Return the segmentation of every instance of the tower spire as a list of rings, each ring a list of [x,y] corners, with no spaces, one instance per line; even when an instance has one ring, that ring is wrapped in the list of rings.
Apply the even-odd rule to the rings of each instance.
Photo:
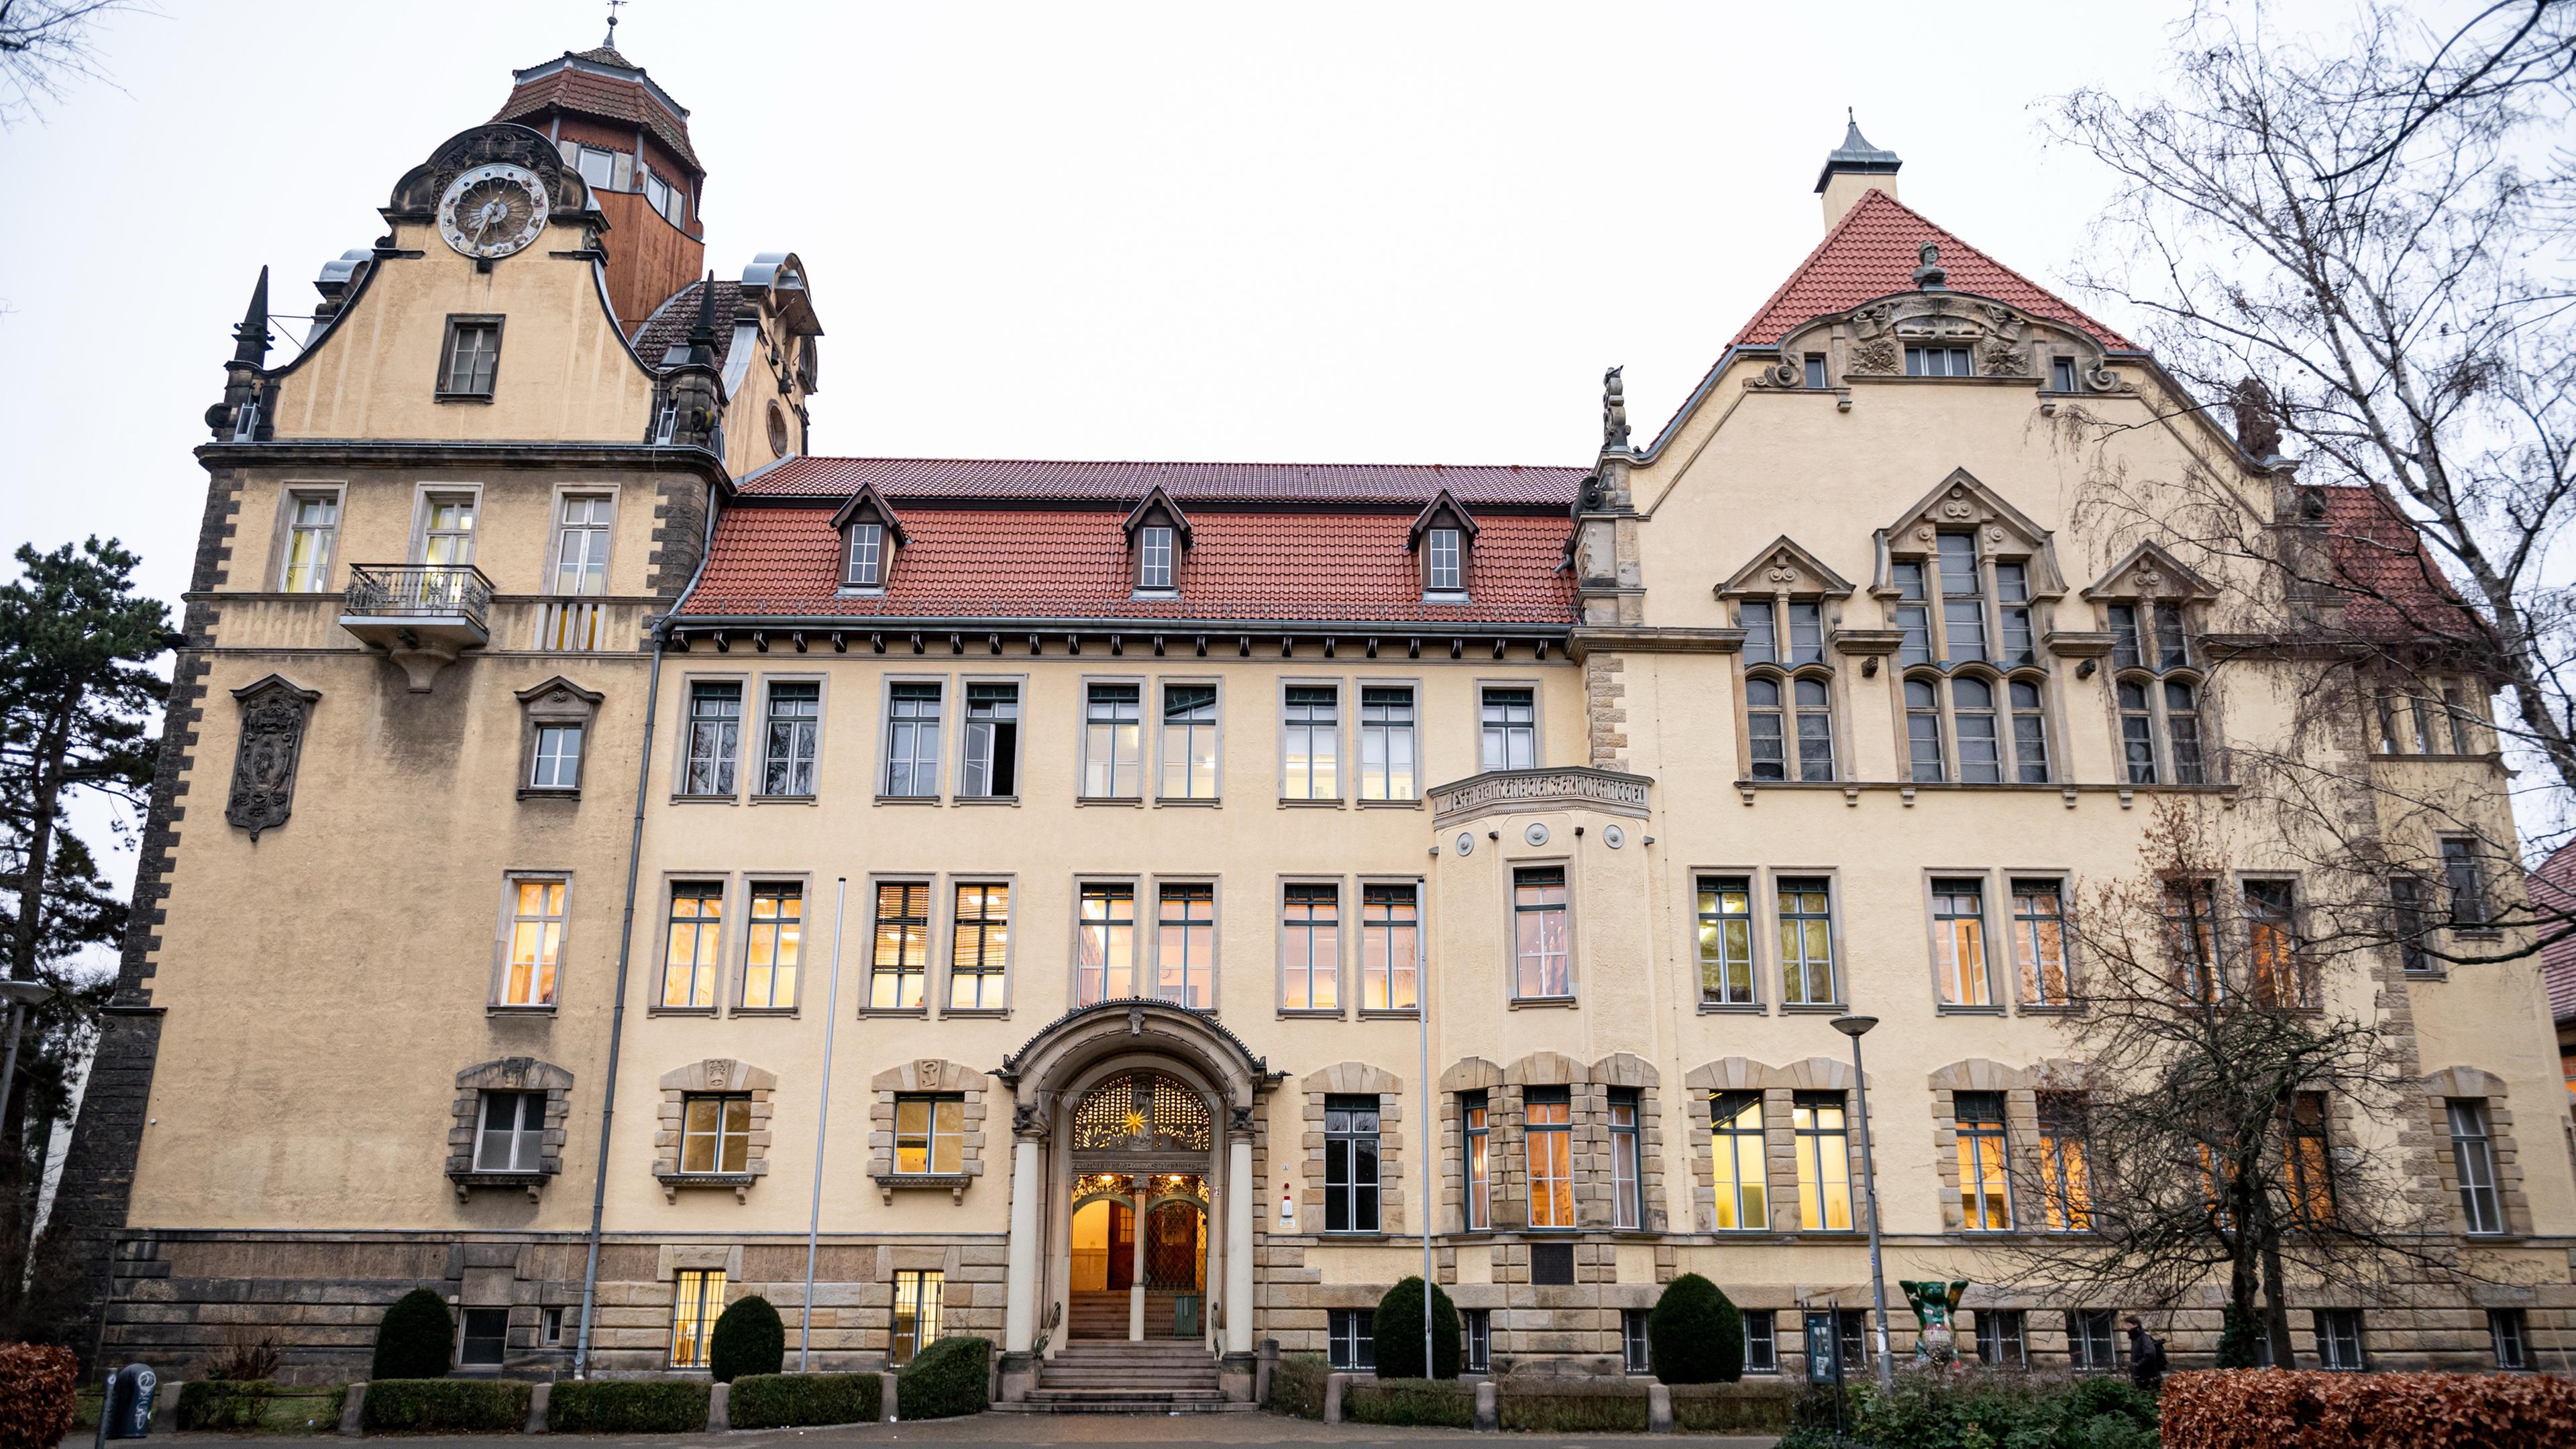
[[[688,359],[691,363],[711,365],[715,362],[715,345],[717,340],[715,304],[716,277],[711,270],[702,284],[697,318],[690,334]]]
[[[263,265],[242,321],[235,330],[236,351],[234,363],[262,367],[270,344],[268,291],[270,270]]]
[[[605,49],[615,51],[615,32],[618,22],[617,11],[629,0],[606,0],[608,10],[606,35],[602,44]]]

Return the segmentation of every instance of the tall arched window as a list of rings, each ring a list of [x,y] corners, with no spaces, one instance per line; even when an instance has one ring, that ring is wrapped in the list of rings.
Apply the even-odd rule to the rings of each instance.
[[[2020,529],[1977,518],[1993,509],[1981,489],[1956,483],[1938,516],[1890,533],[1888,571],[1879,591],[1895,633],[1906,731],[1905,776],[1916,783],[2045,784],[2052,778],[2047,674],[2038,650],[2041,600],[2033,579],[2054,577],[2054,569],[2042,567]],[[1971,526],[1940,526],[1955,517]]]
[[[1716,591],[1722,600],[1732,601],[1743,636],[1741,652],[1747,777],[1753,782],[1825,782],[1837,779],[1834,655],[1829,643],[1838,621],[1829,614],[1830,600],[1850,592],[1852,587],[1784,536],[1763,551]]]

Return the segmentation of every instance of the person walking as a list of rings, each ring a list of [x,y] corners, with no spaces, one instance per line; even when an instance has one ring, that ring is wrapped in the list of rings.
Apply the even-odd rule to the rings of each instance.
[[[2167,1352],[2163,1342],[2145,1331],[2141,1319],[2134,1313],[2124,1318],[2129,1344],[2132,1383],[2138,1388],[2152,1393],[2157,1391],[2167,1366]]]

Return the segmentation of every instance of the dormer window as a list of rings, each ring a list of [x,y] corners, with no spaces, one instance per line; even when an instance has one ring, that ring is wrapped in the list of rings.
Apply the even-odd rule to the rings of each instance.
[[[872,485],[865,486],[834,515],[833,523],[843,539],[841,589],[877,593],[884,591],[895,551],[908,541],[901,523]]]
[[[1907,377],[1973,377],[1971,352],[1969,348],[1920,345],[1908,345],[1904,348]]]
[[[1425,600],[1449,605],[1467,601],[1470,553],[1477,530],[1476,522],[1445,488],[1439,491],[1408,529],[1408,546],[1417,554]]]
[[[1132,559],[1132,580],[1136,595],[1165,597],[1177,594],[1181,553],[1191,545],[1191,524],[1174,500],[1158,485],[1128,514],[1121,527]]]
[[[880,588],[883,583],[883,529],[880,523],[866,522],[852,525],[847,531],[846,567],[843,584],[855,588]]]
[[[1147,525],[1138,532],[1138,549],[1137,588],[1141,591],[1164,592],[1175,588],[1175,530],[1168,524]]]
[[[1426,586],[1429,592],[1462,592],[1464,588],[1463,577],[1463,547],[1461,530],[1453,527],[1439,527],[1429,530],[1426,536]]]

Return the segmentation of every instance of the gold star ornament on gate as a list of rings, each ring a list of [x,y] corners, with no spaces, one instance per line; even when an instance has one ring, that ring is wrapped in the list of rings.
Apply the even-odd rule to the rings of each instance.
[[[1124,1130],[1129,1137],[1141,1136],[1145,1130],[1146,1120],[1142,1112],[1130,1109],[1124,1120]]]

